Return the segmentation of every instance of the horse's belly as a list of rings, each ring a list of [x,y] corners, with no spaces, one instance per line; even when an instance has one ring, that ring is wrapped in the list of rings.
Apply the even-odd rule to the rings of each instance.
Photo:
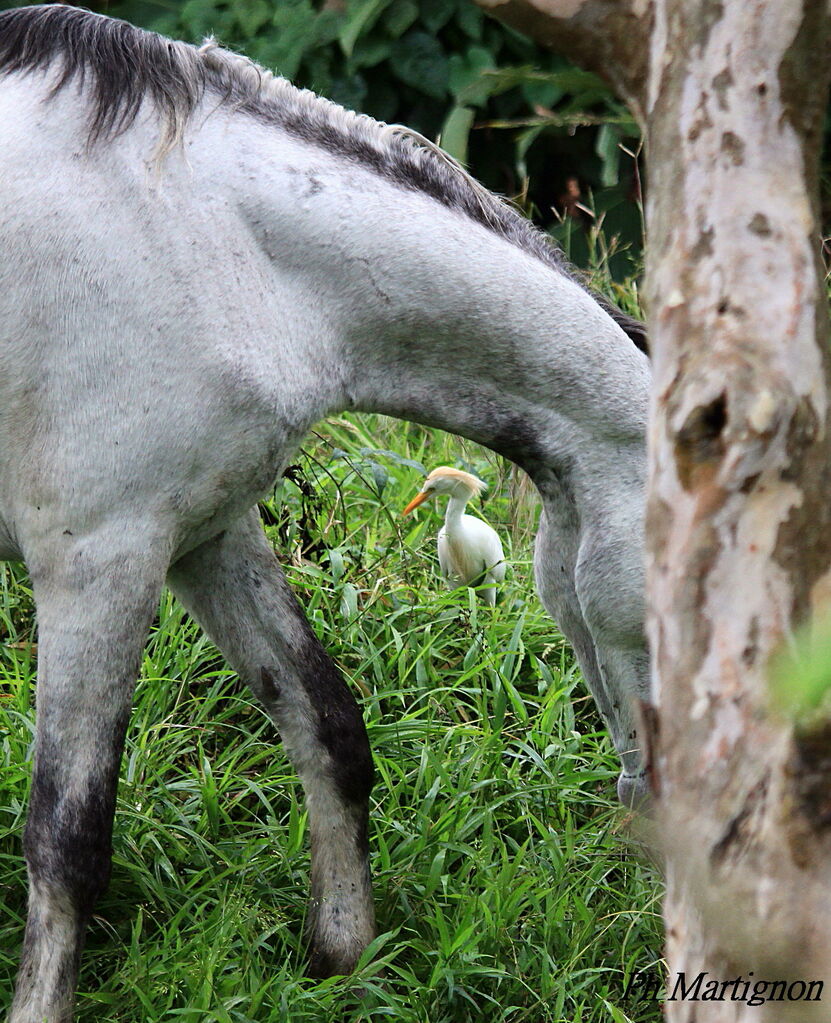
[[[22,556],[21,552],[11,530],[2,515],[0,515],[0,560],[5,561],[14,561],[21,560]]]

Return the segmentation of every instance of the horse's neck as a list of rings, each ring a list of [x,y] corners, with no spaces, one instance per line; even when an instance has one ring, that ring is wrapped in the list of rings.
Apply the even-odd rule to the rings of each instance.
[[[253,125],[239,146],[222,137],[222,118],[209,118],[204,130],[213,135],[207,174],[216,182],[219,173],[256,246],[254,258],[271,266],[273,308],[284,308],[291,319],[292,343],[315,372],[327,411],[346,408],[381,412],[443,428],[483,443],[525,466],[574,462],[583,441],[596,446],[606,436],[642,441],[648,388],[646,360],[594,300],[570,279],[478,222],[417,190],[401,187],[371,169],[265,126]],[[280,323],[275,323],[275,345],[286,347]]]
[[[371,327],[352,335],[349,349],[351,402],[355,407],[421,422],[460,434],[496,450],[535,474],[541,466],[560,467],[595,456],[607,441],[642,444],[647,411],[648,361],[581,287],[505,240],[432,201],[399,193],[400,213],[392,207],[373,239],[377,255],[367,261],[363,313],[372,308]]]
[[[349,408],[381,412],[453,431],[491,447],[527,468],[539,483],[543,471],[608,460],[612,474],[620,445],[637,447],[641,464],[649,385],[646,359],[589,295],[564,275],[464,214],[415,189],[400,186],[358,161],[305,142],[225,107],[194,119],[185,151],[173,151],[157,173],[142,169],[157,140],[158,126],[150,117],[116,140],[95,148],[83,164],[73,158],[52,172],[71,182],[62,193],[66,223],[87,203],[101,203],[99,179],[108,181],[107,197],[125,210],[124,245],[111,255],[100,246],[84,256],[105,262],[110,278],[117,260],[124,280],[151,280],[136,261],[148,238],[153,238],[172,282],[168,299],[157,285],[147,290],[154,317],[162,300],[170,301],[166,322],[175,329],[187,308],[187,352],[202,359],[202,349],[213,346],[236,387],[251,379],[259,407],[277,409],[295,437],[324,414]],[[56,151],[72,154],[84,121],[75,93],[64,91],[53,100]],[[36,122],[40,96],[28,78],[6,83],[14,124],[18,104]]]

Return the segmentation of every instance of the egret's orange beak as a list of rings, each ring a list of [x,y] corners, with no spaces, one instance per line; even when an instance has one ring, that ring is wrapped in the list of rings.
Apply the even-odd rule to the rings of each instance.
[[[415,496],[405,508],[402,513],[402,516],[405,516],[431,496],[431,494],[428,490],[427,492],[421,492]]]

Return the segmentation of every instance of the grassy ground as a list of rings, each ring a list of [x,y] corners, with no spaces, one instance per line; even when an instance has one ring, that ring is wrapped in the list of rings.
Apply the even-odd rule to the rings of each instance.
[[[370,838],[380,936],[358,976],[319,983],[304,978],[301,936],[309,865],[302,793],[268,720],[172,598],[165,594],[145,655],[123,766],[115,828],[113,881],[92,922],[80,985],[79,1022],[234,1021],[400,1020],[406,1023],[463,1023],[468,1020],[540,1023],[658,1023],[660,1005],[625,993],[633,977],[658,971],[660,880],[626,837],[626,817],[613,801],[617,762],[567,646],[533,595],[530,550],[536,502],[508,467],[473,446],[414,426],[369,417],[328,421],[309,439],[298,467],[265,509],[268,529],[319,635],[354,686],[367,722],[377,769]],[[0,1007],[8,1003],[23,929],[26,881],[20,843],[30,766],[35,659],[32,609],[24,571],[7,566],[0,596],[0,842]],[[513,546],[502,602],[492,612],[465,590],[446,593],[437,578],[435,552],[439,515],[430,505],[405,521],[396,515],[421,484],[422,471],[444,463],[472,469],[492,485],[483,512]]]

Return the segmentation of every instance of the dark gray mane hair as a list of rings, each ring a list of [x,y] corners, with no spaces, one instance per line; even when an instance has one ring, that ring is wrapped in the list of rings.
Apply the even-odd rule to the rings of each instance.
[[[144,100],[149,98],[159,113],[162,132],[157,153],[163,155],[180,141],[191,114],[207,91],[260,121],[280,127],[295,136],[368,166],[401,186],[423,191],[448,207],[459,210],[590,290],[552,241],[513,208],[490,193],[438,147],[411,130],[380,123],[365,115],[355,114],[271,74],[244,57],[218,47],[212,39],[199,48],[136,28],[125,22],[61,3],[8,10],[0,14],[0,74],[49,70],[56,61],[60,69],[50,93],[54,95],[75,79],[91,96],[88,139],[89,145],[120,135],[132,125]],[[590,293],[642,351],[648,352],[645,327],[594,291]]]

